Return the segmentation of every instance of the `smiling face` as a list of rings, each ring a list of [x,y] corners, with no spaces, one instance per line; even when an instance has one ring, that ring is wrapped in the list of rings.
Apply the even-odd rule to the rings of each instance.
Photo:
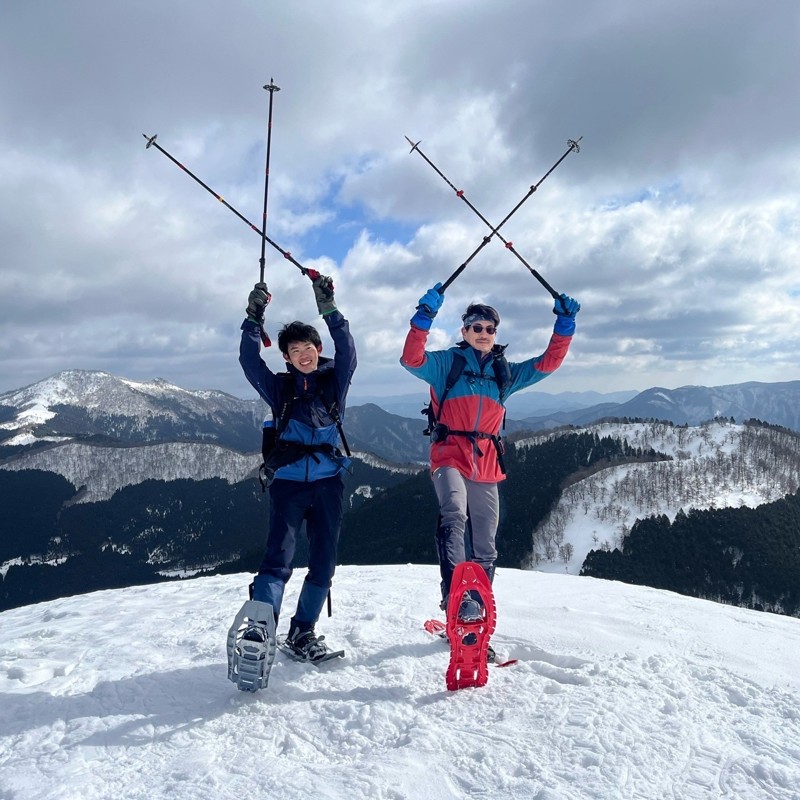
[[[300,372],[307,375],[317,369],[320,354],[322,350],[322,345],[318,346],[309,341],[291,342],[287,347],[287,352],[283,354],[286,361],[290,363]]]
[[[467,327],[462,327],[461,332],[465,341],[476,350],[483,354],[489,353],[494,346],[496,337],[496,330],[495,323],[491,320],[481,319],[473,322]],[[487,328],[491,329],[491,334]]]

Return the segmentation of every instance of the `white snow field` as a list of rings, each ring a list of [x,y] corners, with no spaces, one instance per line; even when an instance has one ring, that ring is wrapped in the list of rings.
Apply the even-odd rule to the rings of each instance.
[[[498,651],[521,660],[514,667],[491,668],[488,686],[450,693],[443,682],[449,654],[443,641],[423,632],[422,623],[436,609],[438,572],[434,566],[340,567],[333,590],[334,616],[317,625],[332,645],[345,647],[348,656],[319,668],[277,656],[268,689],[254,694],[240,692],[226,679],[226,631],[245,598],[250,575],[224,576],[82,595],[0,613],[0,799],[5,800],[217,800],[228,798],[418,800],[473,798],[706,800],[710,798],[800,800],[800,620],[729,607],[653,589],[572,576],[500,569],[495,580],[499,622],[493,642]],[[304,571],[300,569],[290,583],[280,633],[293,609]]]

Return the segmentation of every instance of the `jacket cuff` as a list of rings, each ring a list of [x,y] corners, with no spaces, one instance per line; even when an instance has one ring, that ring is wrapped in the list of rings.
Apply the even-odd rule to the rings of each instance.
[[[433,320],[431,316],[420,307],[410,321],[410,324],[417,328],[426,331],[430,330]]]
[[[553,329],[554,333],[565,336],[573,336],[576,327],[576,323],[574,317],[558,316]]]

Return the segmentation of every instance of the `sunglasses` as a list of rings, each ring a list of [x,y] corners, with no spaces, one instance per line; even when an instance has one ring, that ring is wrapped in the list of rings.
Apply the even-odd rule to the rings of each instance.
[[[480,334],[485,330],[489,335],[494,335],[497,329],[495,325],[490,325],[484,326],[480,324],[473,324],[469,326],[473,332]]]

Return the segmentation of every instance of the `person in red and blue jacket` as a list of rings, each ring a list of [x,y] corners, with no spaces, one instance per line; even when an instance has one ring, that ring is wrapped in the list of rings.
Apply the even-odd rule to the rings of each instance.
[[[440,282],[422,296],[412,318],[400,362],[405,369],[430,385],[431,407],[437,423],[431,433],[430,459],[433,485],[439,502],[440,515],[436,533],[436,544],[441,576],[442,608],[447,609],[451,578],[456,565],[467,560],[465,534],[468,519],[471,532],[471,560],[481,565],[492,581],[497,557],[495,542],[499,518],[498,482],[505,478],[499,434],[505,412],[504,403],[512,394],[544,379],[560,366],[569,349],[580,304],[563,293],[555,301],[556,321],[548,346],[542,354],[522,362],[507,362],[504,355],[506,346],[495,343],[500,316],[493,307],[478,303],[470,305],[462,316],[461,342],[447,350],[429,351],[425,348],[431,325],[444,300]],[[440,405],[454,360],[465,358],[464,368]]]
[[[260,357],[260,345],[265,309],[272,298],[265,283],[258,283],[248,297],[247,318],[243,321],[239,360],[247,379],[272,409],[276,443],[270,486],[270,517],[266,551],[252,586],[252,599],[271,605],[277,623],[286,584],[291,576],[297,536],[305,519],[309,546],[309,565],[285,642],[300,659],[314,661],[325,656],[328,648],[314,630],[328,594],[334,572],[343,510],[343,472],[351,462],[337,449],[348,388],[357,364],[356,350],[347,320],[336,307],[331,279],[309,270],[318,308],[334,343],[334,359],[321,356],[322,344],[316,328],[298,321],[288,324],[279,332],[278,343],[289,373],[274,374]]]

